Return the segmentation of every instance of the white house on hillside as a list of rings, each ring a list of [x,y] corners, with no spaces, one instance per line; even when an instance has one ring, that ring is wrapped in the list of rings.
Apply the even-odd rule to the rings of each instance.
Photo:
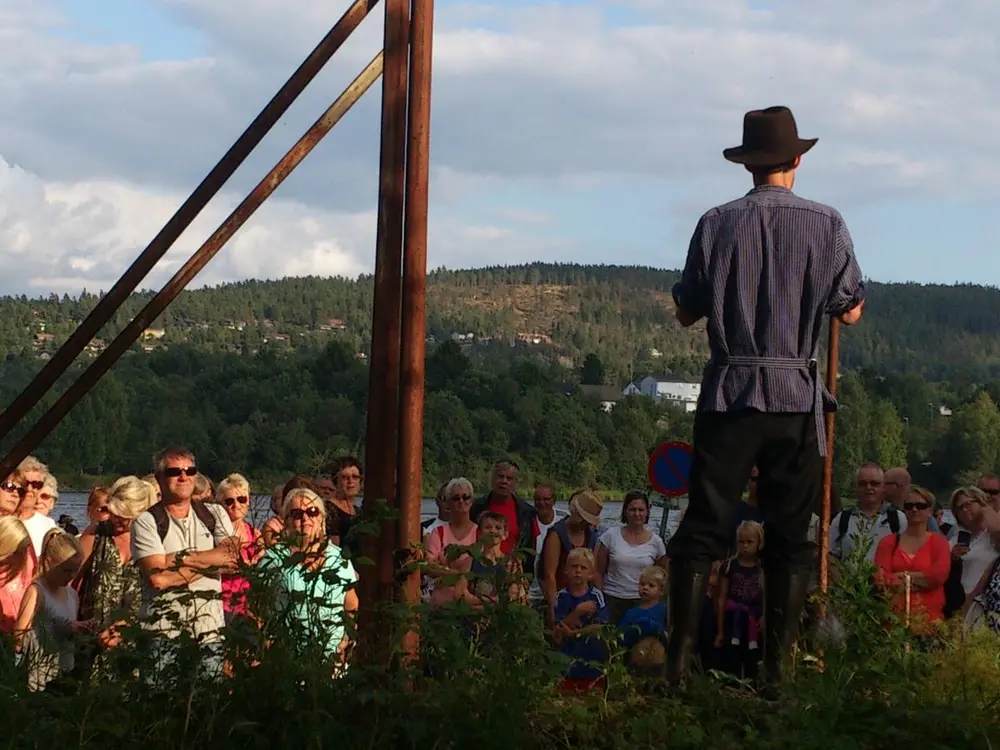
[[[664,375],[656,376],[650,375],[630,384],[624,390],[624,395],[646,395],[658,402],[666,401],[688,412],[695,411],[701,388],[700,382],[673,375]]]

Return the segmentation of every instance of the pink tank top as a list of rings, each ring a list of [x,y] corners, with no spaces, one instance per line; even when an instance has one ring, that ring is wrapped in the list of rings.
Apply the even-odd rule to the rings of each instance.
[[[238,575],[223,575],[221,585],[224,611],[229,614],[238,615],[244,615],[248,614],[246,599],[246,593],[250,587],[250,582],[245,576]],[[241,551],[242,560],[246,565],[252,562],[255,549],[261,533],[247,522],[243,521],[248,533],[250,541],[243,544]]]

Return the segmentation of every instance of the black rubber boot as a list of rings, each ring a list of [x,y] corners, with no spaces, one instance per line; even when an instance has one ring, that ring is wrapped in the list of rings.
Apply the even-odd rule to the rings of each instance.
[[[765,694],[774,697],[787,677],[789,662],[793,648],[800,631],[801,619],[808,593],[811,576],[811,569],[790,570],[786,568],[774,568],[764,570],[765,603],[764,614],[764,649],[761,675]]]
[[[670,564],[670,585],[669,608],[670,632],[667,652],[666,677],[668,685],[675,686],[681,683],[690,673],[695,657],[701,622],[701,617],[711,573],[711,563],[675,560]]]

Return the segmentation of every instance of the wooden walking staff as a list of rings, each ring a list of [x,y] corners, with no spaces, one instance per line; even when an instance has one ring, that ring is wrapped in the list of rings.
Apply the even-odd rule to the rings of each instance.
[[[833,478],[835,427],[835,412],[829,410],[825,415],[826,441],[826,451],[822,491],[822,500],[819,547],[820,565],[820,588],[821,592],[820,609],[821,621],[826,615],[826,600],[829,584],[829,531],[831,520],[831,509]],[[839,356],[839,343],[840,321],[835,317],[830,317],[827,355],[826,387],[832,397],[836,398]]]

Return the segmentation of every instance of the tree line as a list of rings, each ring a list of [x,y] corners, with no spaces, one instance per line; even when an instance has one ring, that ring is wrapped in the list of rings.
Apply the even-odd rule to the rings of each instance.
[[[152,453],[168,443],[190,444],[204,470],[215,478],[237,469],[255,479],[263,492],[294,471],[315,472],[339,453],[364,453],[369,368],[346,342],[332,341],[325,346],[281,352],[266,347],[255,354],[208,351],[194,344],[182,344],[148,354],[125,356],[90,395],[81,402],[36,452],[71,486],[81,486],[84,477],[149,471]],[[439,481],[462,474],[482,485],[491,461],[504,456],[519,462],[526,482],[544,479],[565,487],[588,485],[618,491],[647,486],[646,469],[649,450],[664,440],[691,440],[693,415],[643,397],[623,398],[610,412],[574,388],[582,380],[602,376],[606,369],[596,353],[586,357],[586,366],[569,370],[539,353],[504,346],[479,349],[448,341],[429,347],[426,372],[424,472],[426,492],[434,492]],[[915,480],[942,492],[981,473],[1000,469],[1000,382],[932,381],[915,372],[884,375],[873,369],[846,370],[840,379],[835,474],[838,491],[850,494],[855,469],[866,461],[909,466]],[[0,363],[0,402],[9,403],[38,369],[36,359],[10,356]],[[34,418],[57,397],[65,382],[34,411]],[[5,447],[28,427],[27,421],[5,441]]]

